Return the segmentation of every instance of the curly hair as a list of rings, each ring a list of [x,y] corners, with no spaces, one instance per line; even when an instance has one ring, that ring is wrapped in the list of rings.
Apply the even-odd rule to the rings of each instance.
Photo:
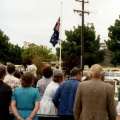
[[[32,85],[33,79],[33,74],[29,72],[27,72],[23,74],[22,79],[22,86],[24,87],[28,87]]]
[[[53,71],[51,67],[48,66],[44,68],[43,71],[43,75],[45,78],[49,78],[52,77],[53,73]]]

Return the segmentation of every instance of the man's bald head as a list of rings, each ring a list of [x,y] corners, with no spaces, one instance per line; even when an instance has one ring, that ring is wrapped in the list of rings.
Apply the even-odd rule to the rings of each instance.
[[[99,64],[95,64],[90,68],[90,72],[92,76],[97,78],[98,76],[98,79],[101,75],[103,71],[101,66]]]

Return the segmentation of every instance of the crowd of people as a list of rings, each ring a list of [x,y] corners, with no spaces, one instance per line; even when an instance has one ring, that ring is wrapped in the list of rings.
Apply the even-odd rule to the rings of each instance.
[[[114,87],[109,84],[104,82],[104,76],[102,67],[98,64],[95,64],[90,68],[89,75],[83,82],[82,77],[82,70],[76,67],[70,70],[70,76],[67,78],[65,78],[63,70],[57,66],[54,70],[49,66],[47,66],[42,70],[43,76],[42,78],[38,78],[36,73],[37,67],[33,64],[27,68],[25,73],[21,73],[21,72],[15,69],[15,65],[12,63],[10,63],[6,66],[0,63],[0,120],[9,120],[11,112],[14,116],[14,120],[38,120],[38,114],[51,115],[58,115],[60,120],[116,120],[116,116],[120,120],[120,104],[118,101],[118,106],[116,107],[114,96]]]

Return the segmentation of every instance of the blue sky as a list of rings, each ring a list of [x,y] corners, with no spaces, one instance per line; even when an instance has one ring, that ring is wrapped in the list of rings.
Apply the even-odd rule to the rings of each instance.
[[[81,24],[81,18],[78,14],[73,12],[74,9],[78,9],[81,10],[82,6],[80,2],[76,2],[75,0],[0,0],[0,28],[5,34],[9,36],[10,40],[11,43],[16,44],[17,44],[22,47],[25,41],[39,45],[45,45],[49,47],[50,48],[52,48],[52,44],[50,43],[49,42],[51,36],[53,32],[53,28],[58,18],[61,14],[62,12],[62,22],[60,38],[63,40],[66,38],[64,31],[67,30],[73,30],[73,26],[77,26]],[[109,26],[114,24],[115,20],[119,18],[120,10],[120,0],[89,0],[89,3],[85,3],[85,10],[90,12],[90,15],[85,14],[85,24],[89,23],[93,23],[95,27],[96,33],[96,35],[100,34],[101,38],[101,43],[104,39],[108,39],[107,37],[108,31],[107,29]],[[60,45],[56,45],[57,48]],[[61,4],[62,1],[62,6]]]

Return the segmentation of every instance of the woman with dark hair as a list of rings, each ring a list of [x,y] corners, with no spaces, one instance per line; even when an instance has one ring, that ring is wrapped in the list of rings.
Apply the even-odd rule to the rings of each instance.
[[[22,81],[22,87],[16,88],[15,89],[12,96],[11,107],[11,109],[15,117],[14,120],[38,120],[38,116],[36,115],[40,105],[40,97],[38,89],[31,87],[32,83],[33,76],[32,73],[28,72],[27,72],[23,74]]]
[[[22,74],[19,70],[15,70],[14,75],[16,77],[21,80]]]
[[[53,71],[51,67],[48,66],[44,68],[43,71],[43,78],[39,80],[38,81],[36,86],[39,90],[41,99],[42,99],[42,97],[47,86],[52,80]]]
[[[52,101],[52,98],[54,94],[56,91],[56,90],[61,82],[63,81],[63,71],[59,69],[55,69],[57,70],[54,70],[53,77],[53,82],[52,80],[48,86],[47,86],[43,96],[41,100],[41,103],[40,108],[38,113],[41,114],[56,115],[57,114],[57,110],[55,106]]]

